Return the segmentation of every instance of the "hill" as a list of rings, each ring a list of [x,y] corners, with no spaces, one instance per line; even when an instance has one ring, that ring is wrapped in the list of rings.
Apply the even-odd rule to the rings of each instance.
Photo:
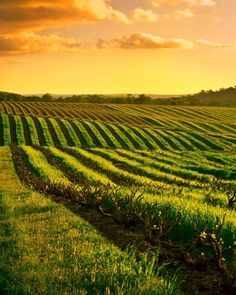
[[[6,92],[0,91],[0,101],[24,101],[25,99],[25,97],[19,94]]]
[[[205,290],[204,294],[235,294],[235,286],[236,194],[235,180],[236,120],[236,108],[197,106],[161,106],[151,105],[31,102],[1,101],[0,107],[0,294],[25,294],[55,294],[55,288],[59,294],[125,294],[158,295],[203,294],[198,290]],[[176,266],[180,269],[176,280]]]
[[[146,94],[134,95],[130,94],[124,95],[101,95],[95,94],[89,95],[78,95],[60,96],[58,95],[54,96],[50,94],[24,96],[19,94],[4,92],[0,92],[0,101],[31,102],[54,102],[77,103],[94,103],[117,104],[126,104],[167,105],[200,106],[219,106],[236,107],[236,86],[233,87],[223,88],[215,91],[211,90],[202,90],[197,93],[192,95],[174,96],[170,97],[170,96],[163,95],[163,97],[152,95],[144,95]]]
[[[193,95],[189,95],[177,97],[173,97],[173,98],[162,101],[163,102],[167,104],[178,105],[198,105],[198,106],[202,105],[209,106],[236,106],[236,86],[232,87],[226,88],[221,88],[220,90],[214,91],[210,90],[206,91],[203,90]]]

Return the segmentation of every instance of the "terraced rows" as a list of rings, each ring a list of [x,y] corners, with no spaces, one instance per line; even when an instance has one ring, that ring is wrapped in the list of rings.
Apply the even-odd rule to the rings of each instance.
[[[193,107],[177,107],[151,106],[140,106],[114,105],[109,107],[118,112],[123,112],[133,116],[137,116],[143,119],[150,124],[150,123],[160,128],[167,128],[183,130],[189,130],[206,133],[220,134],[229,133],[235,134],[236,128],[236,108],[221,108]]]
[[[145,127],[142,128],[128,125],[85,121],[72,120],[50,117],[38,117],[1,114],[0,119],[0,145],[3,146],[14,144],[53,146],[73,146],[91,148],[91,147],[114,148],[123,148],[131,150],[137,149],[144,150],[152,150],[156,149],[169,150],[217,150],[221,151],[234,149],[236,144],[236,138],[228,136],[213,136],[191,131],[164,129]]]
[[[25,156],[24,157],[29,170],[45,181],[70,183],[71,184],[79,185],[79,180],[84,179],[88,180],[94,184],[98,183],[113,186],[118,185],[122,185],[124,190],[129,189],[131,185],[139,186],[141,190],[145,192],[145,199],[149,202],[159,202],[156,204],[162,208],[165,206],[171,206],[175,217],[178,211],[182,212],[182,218],[180,229],[183,236],[191,236],[192,231],[191,227],[193,223],[200,227],[208,220],[211,225],[216,221],[218,217],[223,218],[226,212],[226,220],[221,233],[227,244],[232,244],[236,237],[236,211],[227,208],[227,197],[222,193],[214,193],[221,201],[221,207],[206,202],[205,196],[207,192],[202,185],[219,177],[222,179],[229,179],[233,184],[236,179],[236,173],[233,167],[235,160],[233,156],[229,155],[227,156],[221,155],[222,160],[230,163],[228,170],[224,170],[224,164],[215,159],[213,153],[199,153],[199,157],[194,153],[182,157],[181,153],[173,152],[165,152],[129,151],[120,149],[116,151],[109,149],[94,149],[86,150],[74,147],[61,150],[53,147],[41,147],[39,151],[31,147],[23,146],[21,148]],[[225,175],[218,172],[225,171]],[[193,158],[198,158],[197,162]]]
[[[1,112],[10,115],[27,115],[45,117],[58,117],[62,118],[92,121],[97,120],[103,122],[117,123],[122,124],[143,125],[147,126],[151,125],[143,119],[136,116],[133,116],[126,113],[110,111],[109,108],[104,107],[94,104],[74,104],[52,103],[32,103],[0,102],[0,108]]]
[[[17,175],[13,165],[10,147],[0,147],[0,157],[1,175],[0,180],[1,208],[0,263],[1,267],[0,276],[0,284],[1,294],[55,294],[55,289],[57,294],[122,294],[132,294],[134,289],[140,294],[169,294],[176,295],[179,288],[175,281],[164,275],[157,275],[157,271],[150,271],[153,267],[153,262],[157,262],[156,254],[151,260],[149,253],[143,253],[141,261],[137,261],[132,251],[122,251],[101,234],[96,228],[83,218],[72,212],[61,204],[57,204],[52,199],[23,187]],[[22,146],[22,150],[27,158],[28,168],[38,175],[39,179],[51,179],[60,181],[65,185],[69,183],[61,171],[52,166],[48,165],[43,154],[31,147]]]
[[[76,120],[97,121],[105,123],[109,123],[129,125],[143,127],[156,127],[166,129],[190,130],[196,132],[211,134],[228,134],[235,135],[236,129],[236,108],[205,107],[179,107],[130,105],[109,105],[87,104],[55,103],[27,103],[5,102],[1,102],[0,107],[1,113],[12,115],[27,115],[45,117],[58,117],[66,119]]]
[[[140,207],[144,215],[144,221],[137,224],[137,229],[144,232],[144,239],[153,246],[166,244],[183,249],[192,243],[198,232],[212,234],[212,229],[222,221],[217,237],[228,249],[223,251],[226,262],[233,264],[234,250],[233,246],[236,240],[236,221],[235,200],[231,198],[236,186],[236,160],[235,156],[236,146],[236,109],[192,107],[168,107],[124,105],[69,104],[53,103],[22,103],[2,102],[0,106],[0,146],[10,146],[13,161],[19,177],[24,184],[45,194],[76,207],[83,205],[85,209],[92,208],[102,218],[107,216],[119,225],[119,217],[116,221],[116,202],[111,192],[113,188],[116,195],[120,220],[141,216],[130,211],[120,214],[121,203],[125,201],[126,209],[135,205],[137,200],[141,200]],[[169,223],[174,225],[164,238],[154,242],[146,235],[147,227],[147,208],[154,210],[159,217],[149,228],[150,234],[156,230],[158,222],[163,222],[161,215],[163,211],[167,212],[165,224]],[[100,188],[105,190],[105,202],[104,193],[96,195]],[[137,195],[143,195],[143,199],[136,199]],[[97,199],[101,199],[103,203],[96,203]],[[198,248],[200,256],[203,248]],[[131,226],[136,227],[136,222]],[[135,188],[137,194],[133,194]]]

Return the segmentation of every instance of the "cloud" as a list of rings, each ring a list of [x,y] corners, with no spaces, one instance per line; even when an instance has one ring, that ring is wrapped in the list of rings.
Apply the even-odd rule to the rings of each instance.
[[[158,7],[163,4],[173,5],[184,4],[192,6],[213,6],[217,3],[216,2],[215,0],[148,0],[154,7]]]
[[[196,41],[197,44],[208,47],[221,48],[236,48],[236,44],[230,43],[221,43],[207,40],[203,39],[200,39]]]
[[[128,36],[124,36],[119,38],[108,40],[99,39],[97,43],[97,47],[100,48],[110,48],[133,49],[159,49],[168,48],[172,49],[185,48],[193,48],[194,44],[190,41],[189,41],[182,39],[174,38],[176,39],[165,39],[158,36],[150,35],[152,34],[140,33],[136,33]]]
[[[0,0],[0,34],[6,33],[6,34],[18,32],[33,32],[53,27],[83,23],[92,23],[104,20],[110,20],[117,21],[128,24],[131,22],[125,14],[112,8],[110,4],[110,0],[56,0],[52,1],[40,0]]]
[[[136,21],[147,22],[154,22],[158,20],[159,16],[151,10],[145,10],[141,8],[136,8],[133,12],[133,17]]]
[[[168,15],[167,16],[167,17],[176,19],[177,20],[184,18],[193,18],[195,15],[193,11],[191,9],[187,8],[185,9],[181,9],[177,10],[172,13]]]
[[[0,35],[0,56],[13,56],[27,54],[40,53],[47,52],[45,53],[56,52],[78,52],[84,49],[102,49],[106,48],[123,49],[156,49],[169,48],[173,49],[182,48],[192,48],[195,46],[192,42],[182,39],[165,39],[158,36],[154,36],[150,34],[142,33],[138,33],[109,40],[100,39],[94,44],[82,43],[72,38],[64,38],[54,34],[48,35],[41,35],[34,33],[22,33],[18,35]]]
[[[14,36],[0,35],[0,56],[8,55],[12,55],[27,54],[39,52],[48,52],[71,51],[76,51],[86,47],[86,44],[82,44],[78,42],[72,38],[63,38],[58,36],[54,34],[43,36],[33,33],[24,33]]]
[[[119,11],[115,10],[114,11],[111,7],[110,9],[110,13],[107,18],[107,19],[112,20],[113,20],[129,25],[133,23],[133,21],[128,18],[125,14]]]
[[[13,58],[9,57],[11,58],[1,57],[1,54],[0,56],[0,64],[28,64],[29,62],[29,61],[25,59]]]
[[[0,35],[0,57],[7,57],[5,63],[25,63],[25,60],[14,57],[20,55],[37,53],[64,52],[78,52],[85,49],[125,49],[123,50],[131,49],[173,49],[191,49],[195,48],[195,45],[214,48],[236,48],[236,44],[232,43],[223,43],[215,42],[203,39],[196,40],[195,42],[179,38],[168,39],[150,34],[140,32],[125,36],[108,40],[100,39],[95,43],[83,43],[73,38],[64,38],[54,34],[46,35],[42,35],[34,33],[23,33],[15,35]]]

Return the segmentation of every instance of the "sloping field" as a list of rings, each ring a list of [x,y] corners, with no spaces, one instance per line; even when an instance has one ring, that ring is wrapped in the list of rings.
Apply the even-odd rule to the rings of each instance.
[[[132,294],[133,288],[140,294],[180,294],[176,282],[157,276],[152,266],[153,262],[158,260],[156,255],[151,261],[147,261],[147,254],[143,256],[143,261],[137,262],[134,255],[122,251],[117,247],[113,245],[105,238],[89,223],[63,206],[54,202],[43,195],[25,189],[21,184],[15,172],[10,147],[0,148],[0,262],[0,294],[7,294],[118,294]],[[34,151],[36,169],[38,169],[37,162],[43,160],[38,158],[38,154]],[[56,178],[60,177],[60,173],[53,169],[44,175],[56,173]]]
[[[146,150],[158,149],[171,151],[176,150],[210,150],[229,151],[236,148],[236,109],[216,108],[159,107],[135,106],[109,105],[70,104],[36,103],[19,103],[1,102],[0,107],[2,114],[0,117],[0,145],[3,146],[11,144],[41,145],[48,146],[74,146],[88,148],[94,147],[135,149]]]
[[[236,109],[230,108],[139,106],[115,105],[1,102],[0,107],[0,158],[1,175],[0,181],[1,201],[0,221],[4,224],[2,232],[3,254],[0,265],[6,265],[0,277],[0,283],[12,294],[45,293],[52,294],[57,287],[61,294],[133,294],[133,290],[138,294],[181,294],[176,278],[176,270],[181,267],[180,278],[187,276],[181,287],[185,294],[201,294],[201,287],[209,294],[229,294],[234,289],[236,225]],[[157,263],[159,254],[162,262],[167,262],[169,266],[165,272],[160,270],[163,265]],[[53,279],[52,289],[45,290],[51,275]],[[129,254],[122,251],[130,244],[134,245]],[[10,271],[14,264],[20,265],[15,272]],[[6,237],[10,227],[10,236],[13,246]],[[44,244],[47,245],[45,255],[41,253]],[[39,261],[44,261],[45,267],[41,268]],[[24,244],[32,250],[32,254],[28,252]],[[85,216],[86,221],[78,215]]]
[[[27,115],[31,116],[63,118],[73,120],[97,121],[106,123],[123,124],[135,126],[146,127],[150,126],[155,127],[175,129],[197,131],[212,134],[227,133],[231,133],[235,134],[236,126],[236,108],[212,107],[180,107],[154,106],[132,105],[107,105],[85,104],[55,103],[26,103],[0,102],[0,110],[2,114],[4,113],[10,115]]]
[[[215,197],[218,197],[218,204],[210,203],[206,197],[207,191],[203,188],[206,183],[217,181],[217,179],[223,179],[229,181],[234,185],[236,178],[236,171],[234,167],[235,158],[231,156],[220,155],[222,160],[226,160],[230,163],[226,170],[224,164],[214,161],[214,154],[210,153],[202,154],[190,153],[184,155],[180,153],[150,152],[141,152],[137,151],[131,152],[124,150],[95,149],[87,150],[76,148],[66,148],[64,151],[57,148],[41,148],[39,151],[31,147],[22,146],[22,159],[27,169],[44,181],[63,183],[67,184],[72,183],[79,184],[80,180],[87,180],[97,185],[108,185],[115,186],[120,185],[128,188],[133,185],[140,187],[140,191],[144,189],[146,199],[150,202],[157,202],[161,208],[168,205],[176,212],[181,211],[183,215],[182,225],[178,229],[183,230],[185,236],[191,236],[192,232],[184,232],[186,229],[190,229],[192,224],[197,224],[200,229],[202,224],[208,220],[212,225],[216,221],[218,216],[222,219],[225,213],[227,214],[225,224],[222,230],[222,237],[227,237],[227,243],[232,244],[236,237],[236,213],[229,206],[227,196],[221,193],[215,193]],[[170,198],[169,194],[170,190],[172,193]],[[212,157],[212,161],[207,159]]]

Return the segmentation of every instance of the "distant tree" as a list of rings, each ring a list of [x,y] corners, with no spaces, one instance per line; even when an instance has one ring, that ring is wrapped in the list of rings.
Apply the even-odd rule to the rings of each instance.
[[[146,103],[152,99],[144,94],[142,94],[140,95],[135,99],[135,103],[142,104],[142,103]]]
[[[47,93],[43,95],[41,99],[42,101],[47,102],[53,101],[53,98],[51,94]]]

